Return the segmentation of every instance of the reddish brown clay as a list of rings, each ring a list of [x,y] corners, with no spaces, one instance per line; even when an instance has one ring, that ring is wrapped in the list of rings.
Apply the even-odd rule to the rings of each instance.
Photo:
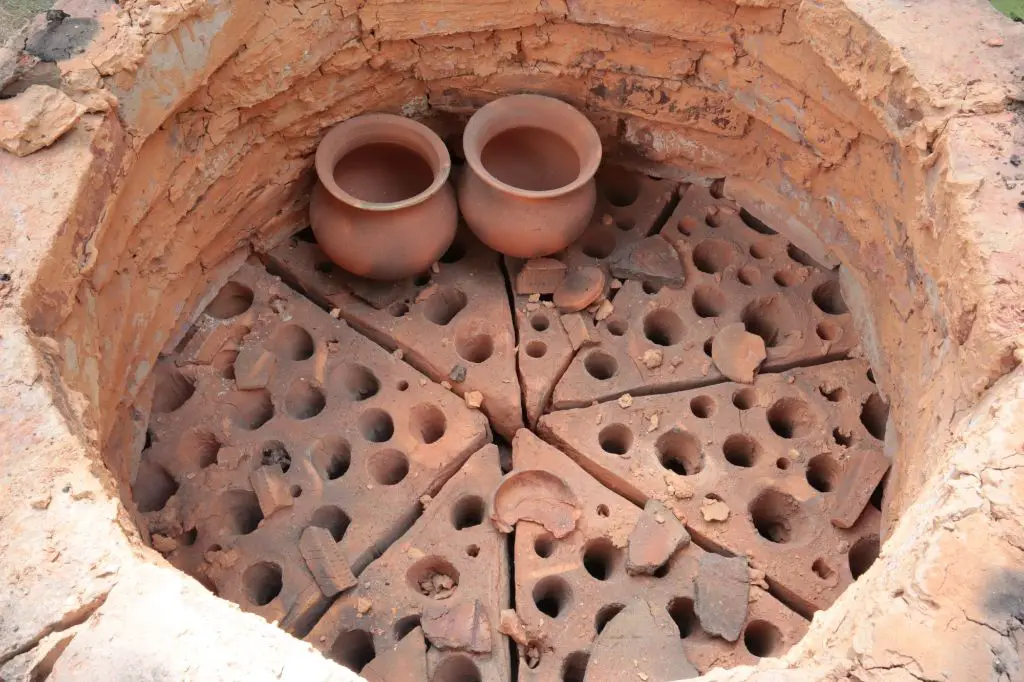
[[[600,268],[592,266],[586,266],[574,270],[569,273],[556,290],[553,296],[555,305],[560,311],[568,313],[580,311],[598,300],[604,291],[606,283],[606,277]]]
[[[717,368],[730,380],[742,383],[752,383],[756,370],[766,358],[766,350],[763,338],[747,331],[742,321],[723,327],[715,336],[712,343],[712,358]]]
[[[755,583],[747,587],[733,581],[745,594],[743,637],[731,642],[708,632],[696,615],[697,583],[702,558],[709,555],[695,543],[683,543],[654,574],[633,575],[626,569],[630,547],[643,533],[640,508],[601,484],[567,456],[524,429],[512,439],[514,471],[557,477],[582,504],[574,531],[559,539],[544,526],[524,518],[515,523],[514,550],[515,603],[517,618],[504,618],[511,627],[503,627],[519,645],[521,682],[548,682],[554,680],[643,680],[642,672],[650,682],[679,679],[693,675],[687,661],[702,674],[711,668],[757,663],[758,657],[781,655],[804,635],[808,623]],[[663,650],[655,656],[648,647],[634,647],[633,655],[621,660],[622,645],[614,641],[633,629],[629,605],[639,602],[656,622],[636,631],[660,642]],[[754,646],[757,632],[764,630],[768,646]],[[619,617],[626,620],[612,629]],[[660,664],[671,661],[667,670]]]
[[[764,340],[767,356],[761,370],[777,371],[786,367],[842,359],[859,343],[852,316],[842,296],[837,272],[821,269],[808,256],[765,225],[750,221],[734,202],[714,196],[708,188],[695,186],[685,189],[674,212],[658,233],[678,250],[686,276],[682,289],[639,280],[627,280],[614,296],[614,312],[596,325],[600,345],[576,355],[552,394],[552,407],[557,410],[588,405],[623,395],[682,390],[722,380],[723,375],[712,361],[713,339],[722,328],[738,322]],[[567,265],[571,268],[601,256],[600,264],[624,247],[630,234],[609,226],[589,230],[568,250]],[[649,364],[642,360],[649,351],[661,352],[662,362]]]
[[[459,204],[466,223],[487,245],[507,255],[522,258],[545,256],[564,249],[582,233],[593,214],[596,197],[594,177],[601,159],[601,142],[596,130],[586,117],[569,105],[555,99],[536,95],[515,95],[492,102],[475,113],[466,127],[463,144],[469,169],[459,180]]]
[[[454,238],[457,221],[457,209],[453,191],[447,181],[451,165],[449,154],[440,138],[424,125],[399,116],[384,114],[373,114],[352,119],[337,126],[326,135],[317,149],[315,165],[319,181],[314,189],[310,205],[310,221],[320,246],[334,262],[354,274],[373,279],[398,279],[424,271],[444,253]]]
[[[469,232],[462,232],[432,270],[405,282],[392,283],[399,292],[397,299],[383,295],[379,301],[392,300],[383,310],[365,302],[364,292],[353,289],[350,282],[325,266],[324,256],[314,244],[297,240],[270,253],[271,263],[324,307],[336,308],[342,319],[386,348],[400,350],[405,360],[437,382],[447,382],[454,393],[465,396],[478,391],[482,397],[482,408],[495,430],[507,440],[523,425],[520,390],[516,370],[516,337],[498,256],[478,242]],[[528,350],[537,354],[537,345]]]
[[[206,584],[220,596],[293,632],[304,632],[339,593],[351,589],[357,575],[411,523],[424,495],[433,495],[489,437],[485,418],[455,397],[251,263],[240,270],[209,305],[181,351],[162,361],[150,434],[132,490],[144,523],[171,563]],[[494,485],[500,475],[494,463]]]
[[[612,489],[640,504],[654,497],[681,515],[695,543],[722,548],[732,555],[747,555],[756,568],[765,572],[790,606],[806,614],[829,607],[838,595],[871,564],[858,549],[878,540],[880,514],[869,500],[886,469],[857,463],[883,447],[887,408],[868,377],[868,365],[856,359],[758,376],[752,385],[724,383],[684,392],[635,398],[544,415],[537,430]],[[850,474],[849,502],[839,499],[838,487]],[[856,520],[847,528],[836,528],[831,519]]]
[[[353,670],[374,673],[366,678],[400,682],[407,680],[478,680],[482,682],[510,682],[509,647],[497,628],[501,611],[507,607],[509,575],[508,557],[503,536],[491,525],[487,499],[500,480],[498,449],[490,444],[473,454],[426,506],[422,516],[359,575],[359,585],[336,599],[305,639],[328,657]],[[386,660],[376,662],[377,654],[403,648],[403,642],[412,635],[416,645],[407,645],[411,662],[388,655]],[[411,679],[408,670],[421,670],[420,656],[425,656],[427,675]],[[424,637],[430,645],[424,654]]]

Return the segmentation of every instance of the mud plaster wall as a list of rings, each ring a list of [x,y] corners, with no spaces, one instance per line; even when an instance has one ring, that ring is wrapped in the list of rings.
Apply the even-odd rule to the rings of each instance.
[[[916,497],[930,515],[951,502],[933,489],[920,496],[926,478],[945,474],[954,457],[984,459],[962,433],[978,427],[978,397],[1018,363],[1021,287],[1019,190],[1003,180],[1011,150],[1020,147],[1020,78],[1011,64],[1024,47],[1022,33],[979,2],[934,2],[907,13],[891,1],[676,0],[635,3],[606,0],[483,2],[210,2],[198,0],[170,5],[127,2],[101,18],[101,31],[84,55],[59,63],[65,91],[92,109],[57,145],[22,160],[4,157],[4,191],[19,231],[2,258],[16,285],[4,295],[19,306],[48,362],[38,375],[63,385],[54,398],[77,437],[98,447],[118,482],[128,482],[145,425],[149,369],[159,351],[176,341],[192,315],[253,247],[260,251],[304,224],[312,152],[325,127],[363,111],[388,110],[421,117],[443,129],[482,103],[506,92],[533,91],[559,96],[586,110],[600,127],[610,152],[694,178],[727,177],[726,191],[820,258],[844,264],[844,292],[865,324],[865,349],[893,406],[896,464],[887,505],[891,525]],[[821,650],[846,624],[833,622],[790,656],[793,660]],[[903,527],[898,546],[922,553],[920,532]],[[882,585],[879,577],[834,608],[825,620],[841,618],[858,592]],[[989,32],[1001,35],[1006,46],[995,52],[982,43]],[[958,16],[958,29],[934,38],[948,16]],[[1013,382],[1001,394],[1015,396]]]

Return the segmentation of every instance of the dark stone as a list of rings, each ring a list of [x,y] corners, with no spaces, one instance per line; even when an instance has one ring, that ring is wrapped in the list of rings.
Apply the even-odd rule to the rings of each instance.
[[[746,620],[749,595],[749,568],[745,557],[726,558],[710,552],[700,558],[698,573],[695,582],[695,611],[702,629],[709,634],[719,636],[731,642],[738,640]]]
[[[458,364],[453,367],[448,376],[450,380],[456,383],[461,383],[465,380],[467,373],[465,366]]]
[[[611,275],[621,279],[636,279],[663,286],[680,287],[684,284],[685,276],[678,253],[666,240],[658,236],[651,236],[629,246],[610,264]]]
[[[59,10],[51,10],[46,13],[47,23],[46,28],[30,36],[26,43],[25,52],[46,62],[55,62],[67,59],[83,52],[99,29],[99,23],[93,18],[68,18],[67,14]]]

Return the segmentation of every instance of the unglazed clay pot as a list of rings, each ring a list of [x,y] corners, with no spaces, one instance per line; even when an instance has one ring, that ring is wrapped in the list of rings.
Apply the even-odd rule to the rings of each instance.
[[[441,257],[453,241],[457,225],[457,207],[453,190],[447,182],[451,167],[450,156],[441,139],[423,124],[398,116],[385,114],[371,114],[351,119],[336,126],[323,139],[316,152],[315,167],[319,181],[313,191],[310,206],[310,222],[320,247],[338,265],[351,273],[371,279],[390,280],[403,278],[422,272]]]
[[[459,179],[459,205],[466,223],[479,238],[490,247],[509,256],[531,258],[549,255],[564,249],[584,231],[593,213],[596,197],[594,176],[601,159],[601,143],[597,131],[584,115],[568,104],[552,98],[535,95],[514,95],[497,100],[483,107],[472,116],[462,138],[468,169]]]

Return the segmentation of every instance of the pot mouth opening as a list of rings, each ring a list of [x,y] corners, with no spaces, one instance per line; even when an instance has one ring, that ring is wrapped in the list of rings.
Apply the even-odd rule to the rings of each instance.
[[[469,120],[464,135],[464,146],[467,163],[483,181],[499,190],[521,197],[540,199],[558,197],[572,192],[589,182],[596,172],[601,160],[601,142],[596,130],[584,115],[568,104],[553,98],[536,95],[512,95],[484,106]]]
[[[385,114],[373,114],[349,120],[331,130],[317,149],[315,163],[317,175],[326,190],[339,201],[362,210],[386,212],[407,208],[423,202],[435,194],[448,181],[451,165],[449,153],[440,138],[424,125],[400,116]]]

